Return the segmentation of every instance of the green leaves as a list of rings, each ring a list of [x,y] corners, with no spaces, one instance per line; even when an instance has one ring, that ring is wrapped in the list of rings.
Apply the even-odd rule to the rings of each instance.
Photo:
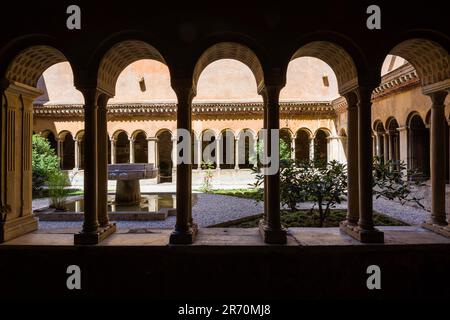
[[[418,198],[414,196],[414,189],[424,185],[424,177],[418,170],[407,170],[407,166],[404,162],[396,161],[384,161],[379,157],[374,157],[373,162],[373,191],[376,198],[383,198],[389,200],[397,200],[403,205],[409,202],[413,202],[423,208],[425,208],[421,203],[422,198]]]
[[[33,192],[35,193],[41,191],[43,186],[52,174],[59,172],[59,160],[54,151],[51,147],[48,140],[37,134],[32,136],[32,176]]]

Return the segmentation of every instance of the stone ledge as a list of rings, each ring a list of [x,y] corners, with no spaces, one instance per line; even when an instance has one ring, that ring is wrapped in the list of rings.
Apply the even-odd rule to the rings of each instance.
[[[422,224],[422,226],[423,228],[438,234],[448,238],[450,238],[450,226],[448,225],[440,225],[434,224],[430,222],[426,222]]]
[[[85,233],[81,232],[77,234],[74,235],[74,244],[77,245],[93,245],[98,244],[100,243],[111,235],[116,232],[116,225],[117,224],[113,223],[103,228],[99,228],[97,232],[93,233]]]
[[[384,233],[375,228],[372,230],[365,230],[356,225],[351,224],[346,221],[340,222],[340,230],[355,239],[363,243],[384,243]]]
[[[27,215],[29,216],[20,217],[5,221],[0,223],[0,243],[5,242],[23,235],[34,231],[38,229],[38,219],[33,215]]]
[[[263,219],[261,219],[259,223],[259,231],[264,240],[265,243],[270,244],[286,244],[287,242],[287,233],[286,229],[283,228],[279,229],[272,229],[268,227]]]

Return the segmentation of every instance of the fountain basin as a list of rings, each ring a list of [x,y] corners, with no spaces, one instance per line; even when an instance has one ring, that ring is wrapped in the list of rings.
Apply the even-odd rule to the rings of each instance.
[[[112,164],[108,165],[108,180],[117,180],[115,203],[122,205],[131,205],[140,203],[141,199],[139,179],[152,179],[157,177],[158,171],[152,163],[127,163],[125,164]]]

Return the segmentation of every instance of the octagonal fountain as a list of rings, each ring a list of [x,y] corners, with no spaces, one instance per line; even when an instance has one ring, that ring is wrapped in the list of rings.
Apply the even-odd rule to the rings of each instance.
[[[159,170],[154,167],[154,164],[148,163],[127,163],[123,164],[112,164],[108,165],[108,180],[117,180],[115,199],[115,205],[132,205],[139,204],[141,201],[140,185],[139,180],[156,178]]]

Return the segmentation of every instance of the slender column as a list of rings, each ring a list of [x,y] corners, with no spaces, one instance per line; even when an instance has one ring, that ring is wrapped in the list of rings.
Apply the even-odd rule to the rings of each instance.
[[[200,170],[201,170],[202,158],[202,144],[201,139],[196,139],[197,157],[196,159],[197,163],[197,169]]]
[[[383,233],[374,228],[373,217],[373,203],[372,168],[373,164],[371,140],[372,129],[371,128],[371,96],[373,89],[372,87],[359,87],[358,119],[358,136],[359,182],[359,222],[358,222],[360,237],[360,241],[365,242],[384,242],[384,237]]]
[[[358,223],[359,213],[359,193],[358,150],[358,105],[357,107],[358,100],[357,95],[353,92],[346,94],[345,97],[348,105],[347,112],[347,177],[348,181],[347,200],[348,204],[347,219],[347,224],[355,225]]]
[[[170,236],[170,244],[189,244],[193,243],[197,229],[192,220],[192,160],[187,163],[177,163],[177,169],[176,174],[177,178],[176,187],[176,208],[177,208],[175,229]],[[192,132],[191,112],[192,104],[192,100],[194,95],[189,80],[184,83],[180,86],[173,87],[178,99],[177,110],[177,129]],[[185,143],[186,147],[182,152],[191,157],[191,142]],[[177,155],[180,151],[177,145],[176,150]],[[177,161],[177,157],[172,161]]]
[[[97,103],[97,95],[96,90],[85,90],[83,93],[85,101],[84,109],[85,125],[85,139],[84,154],[85,158],[84,179],[84,222],[81,234],[96,234],[98,231],[98,187],[97,183],[98,169],[98,157],[97,137],[98,139],[97,114],[98,110]]]
[[[296,138],[297,137],[293,136],[291,142],[291,158],[294,162],[296,159]]]
[[[409,167],[408,145],[409,139],[408,140],[409,130],[407,126],[403,126],[403,127],[396,128],[399,133],[400,154],[398,160],[404,163]]]
[[[235,141],[235,170],[239,170],[240,167],[239,166],[240,157],[239,150],[239,138],[236,138]]]
[[[253,155],[254,153],[253,167],[255,170],[258,166],[258,147],[257,149],[258,142],[258,138],[256,135],[253,139]]]
[[[388,133],[384,133],[383,136],[384,142],[383,140],[384,152],[384,163],[388,163],[389,159],[390,161],[389,154],[389,135]]]
[[[216,139],[215,143],[216,149],[215,154],[216,166],[216,170],[219,171],[220,171],[220,164],[223,162],[222,157],[223,140],[221,136],[220,136]]]
[[[431,114],[430,146],[431,173],[431,194],[432,198],[431,219],[430,223],[438,225],[447,225],[445,206],[445,173],[446,169],[445,156],[445,148],[447,147],[442,144],[442,140],[445,135],[445,116],[444,112],[445,108],[444,102],[447,95],[446,91],[440,91],[429,95],[432,101]]]
[[[63,165],[63,140],[58,138],[57,140],[56,138],[57,144],[57,155],[59,159],[60,168],[61,170],[64,166]]]
[[[314,143],[315,140],[314,137],[311,137],[309,140],[309,155],[310,161],[314,161],[315,160]]]
[[[176,170],[177,166],[177,156],[178,152],[177,145],[178,141],[176,137],[175,137],[173,138],[172,139],[172,169],[173,171]]]
[[[111,164],[116,164],[116,151],[117,145],[116,147],[117,139],[114,137],[113,136],[110,142],[111,146]]]
[[[271,243],[282,244],[286,243],[286,231],[281,227],[280,212],[280,174],[278,169],[277,174],[266,175],[266,178],[264,186],[265,200],[267,204],[265,207],[266,211],[266,221],[260,221],[260,231],[262,234],[266,243]],[[273,157],[273,150],[271,150],[271,140],[274,139],[271,130],[279,130],[279,94],[282,86],[272,85],[270,86],[266,86],[265,93],[266,96],[264,110],[264,115],[268,131],[267,138],[268,140],[266,144],[268,148],[268,153]],[[275,157],[276,161],[279,161],[279,157]]]
[[[80,154],[81,148],[80,146],[81,142],[79,139],[75,138],[74,139],[74,165],[75,165],[74,169],[78,170],[80,167]]]
[[[108,169],[108,145],[109,141],[107,131],[107,109],[106,107],[108,99],[103,96],[99,99],[97,119],[98,141],[97,153],[98,161],[98,214],[99,226],[103,228],[109,227],[110,225],[107,209]]]
[[[377,156],[377,146],[375,134],[372,134],[372,149],[373,147],[372,153],[373,157]]]
[[[149,137],[148,139],[147,137],[148,151],[148,163],[153,163],[156,169],[157,166],[158,168],[158,138],[156,137]]]
[[[134,145],[135,139],[132,137],[130,137],[129,140],[130,141],[129,144],[129,162],[131,163],[135,163],[135,154]]]

